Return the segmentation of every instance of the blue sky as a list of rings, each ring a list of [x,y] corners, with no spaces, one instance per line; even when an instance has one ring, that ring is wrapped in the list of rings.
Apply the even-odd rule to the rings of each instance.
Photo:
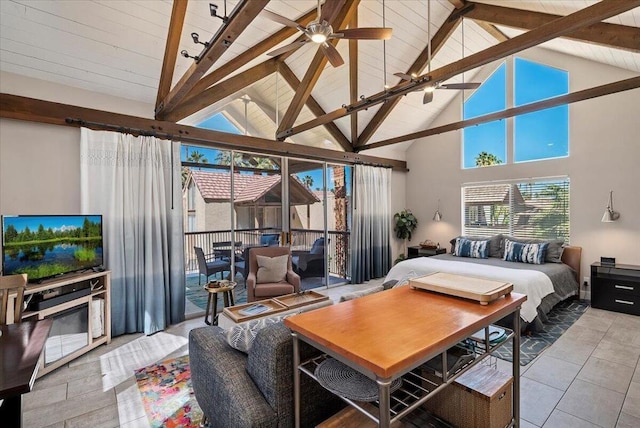
[[[568,106],[564,105],[519,116],[514,118],[514,162],[568,156]],[[568,72],[519,58],[514,59],[514,96],[513,105],[518,106],[528,104],[568,93]],[[475,158],[483,150],[495,155],[506,164],[506,146],[508,139],[506,132],[506,119],[466,128],[463,133],[464,137],[464,155],[463,164],[465,168],[475,167]],[[506,63],[502,63],[498,68],[466,102],[464,106],[464,120],[507,109],[507,94]]]
[[[93,215],[86,216],[82,215],[75,216],[3,216],[3,230],[5,230],[10,223],[15,227],[18,232],[23,231],[28,226],[32,232],[37,230],[41,223],[45,229],[51,228],[54,230],[59,229],[64,226],[82,227],[85,217],[88,217],[91,222],[100,222],[101,216]]]

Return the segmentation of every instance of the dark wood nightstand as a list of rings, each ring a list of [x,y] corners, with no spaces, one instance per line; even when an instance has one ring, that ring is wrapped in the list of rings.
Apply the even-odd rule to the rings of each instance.
[[[446,248],[430,249],[423,248],[420,246],[410,246],[407,251],[408,255],[407,258],[428,257],[441,254],[446,254]]]
[[[607,265],[596,262],[591,265],[591,307],[636,315],[640,315],[640,266],[623,264]]]

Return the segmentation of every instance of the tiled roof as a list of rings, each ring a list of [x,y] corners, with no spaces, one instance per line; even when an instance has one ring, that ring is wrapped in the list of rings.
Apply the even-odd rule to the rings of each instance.
[[[281,175],[258,175],[237,173],[234,175],[235,203],[250,202],[255,202],[276,186],[280,186],[281,180]],[[231,182],[229,173],[225,172],[211,172],[194,170],[190,170],[191,175],[196,185],[204,199],[209,202],[216,201],[228,201],[231,197]],[[316,199],[311,193],[310,198]]]

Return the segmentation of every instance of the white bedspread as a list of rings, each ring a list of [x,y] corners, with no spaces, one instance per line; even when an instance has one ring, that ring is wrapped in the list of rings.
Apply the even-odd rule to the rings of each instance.
[[[532,322],[537,315],[537,307],[545,296],[554,292],[553,286],[549,277],[541,272],[524,269],[512,269],[478,264],[444,260],[428,257],[421,257],[407,260],[397,264],[390,270],[385,280],[399,280],[408,275],[412,276],[418,276],[435,272],[443,272],[474,276],[503,281],[513,283],[515,293],[527,294],[527,300],[523,304],[521,310],[521,318],[527,322]],[[416,274],[411,275],[412,271]]]

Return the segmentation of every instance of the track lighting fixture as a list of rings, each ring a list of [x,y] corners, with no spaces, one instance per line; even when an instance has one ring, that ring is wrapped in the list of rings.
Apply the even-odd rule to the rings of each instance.
[[[199,44],[201,44],[207,47],[209,46],[209,42],[201,42],[199,39],[199,34],[195,32],[192,32],[191,35],[192,38],[194,43]]]
[[[210,13],[212,17],[215,17],[220,19],[226,24],[229,18],[228,19],[227,13],[227,9],[226,0],[224,2],[224,16],[219,16],[217,13],[218,6],[216,4],[210,3],[209,5]]]
[[[180,52],[183,57],[187,58],[191,58],[195,60],[196,62],[199,61],[200,58],[197,56],[190,56],[188,52],[189,51],[183,50]]]

